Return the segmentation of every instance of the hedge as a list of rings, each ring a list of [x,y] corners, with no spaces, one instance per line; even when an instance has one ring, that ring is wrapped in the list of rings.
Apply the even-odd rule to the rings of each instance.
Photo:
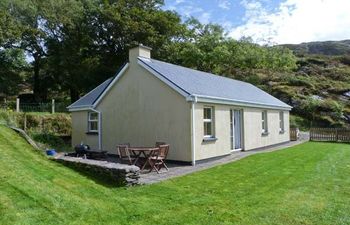
[[[17,127],[29,132],[40,133],[48,133],[58,135],[64,135],[66,136],[71,135],[71,118],[70,114],[64,113],[57,113],[53,114],[45,113],[32,113],[14,112],[10,111],[0,110],[0,123],[4,123],[8,125]]]

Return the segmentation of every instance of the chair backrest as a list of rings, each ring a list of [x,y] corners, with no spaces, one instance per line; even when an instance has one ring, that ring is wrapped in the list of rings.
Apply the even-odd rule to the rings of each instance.
[[[170,145],[168,144],[164,144],[166,145],[159,145],[159,148],[158,157],[163,157],[161,158],[166,159],[168,154]]]
[[[156,142],[156,145],[154,146],[159,147],[161,145],[166,145],[166,143],[164,142]]]
[[[119,157],[124,158],[122,157],[127,157],[129,156],[129,152],[128,149],[130,146],[130,144],[128,143],[124,144],[117,145],[117,149]]]

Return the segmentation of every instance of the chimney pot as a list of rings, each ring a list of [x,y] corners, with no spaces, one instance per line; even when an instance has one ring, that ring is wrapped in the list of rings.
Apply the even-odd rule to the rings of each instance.
[[[140,57],[146,58],[150,59],[151,57],[151,52],[152,48],[145,46],[141,44],[140,45],[130,49],[129,52],[129,62],[131,63],[136,62],[137,64],[137,58]]]

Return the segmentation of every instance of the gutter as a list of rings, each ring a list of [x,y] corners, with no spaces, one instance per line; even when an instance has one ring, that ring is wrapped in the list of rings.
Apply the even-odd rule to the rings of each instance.
[[[225,98],[211,97],[213,96],[198,95],[194,94],[187,97],[186,100],[191,102],[192,100],[193,102],[195,97],[197,102],[211,103],[220,104],[234,105],[241,106],[257,108],[272,109],[286,110],[290,111],[293,107],[290,106],[286,104],[286,106],[282,106],[270,104],[266,104],[250,101],[246,101],[236,100]]]
[[[196,144],[195,133],[196,135],[195,128],[195,106],[197,102],[197,97],[195,96],[189,96],[187,99],[187,100],[192,102],[191,107],[191,150],[192,166],[195,166],[196,162],[195,158],[196,154]]]

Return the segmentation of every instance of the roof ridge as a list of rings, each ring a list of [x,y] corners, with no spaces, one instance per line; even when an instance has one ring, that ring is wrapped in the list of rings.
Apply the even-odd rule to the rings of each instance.
[[[254,86],[253,84],[243,81],[224,76],[225,75],[220,75],[204,71],[187,67],[171,63],[155,59],[139,56],[138,58],[141,60],[148,60],[153,61],[151,60],[158,62],[174,66],[183,68],[184,69],[190,70],[202,73],[205,75],[212,76],[225,79],[232,81],[240,82]]]
[[[157,77],[159,75],[187,92],[191,95],[195,95],[210,98],[231,100],[249,103],[253,103],[257,105],[274,106],[284,108],[292,108],[292,107],[253,84],[246,82],[198,70],[193,69],[154,59],[142,57],[138,57],[141,64],[146,66],[146,68],[151,68]]]

